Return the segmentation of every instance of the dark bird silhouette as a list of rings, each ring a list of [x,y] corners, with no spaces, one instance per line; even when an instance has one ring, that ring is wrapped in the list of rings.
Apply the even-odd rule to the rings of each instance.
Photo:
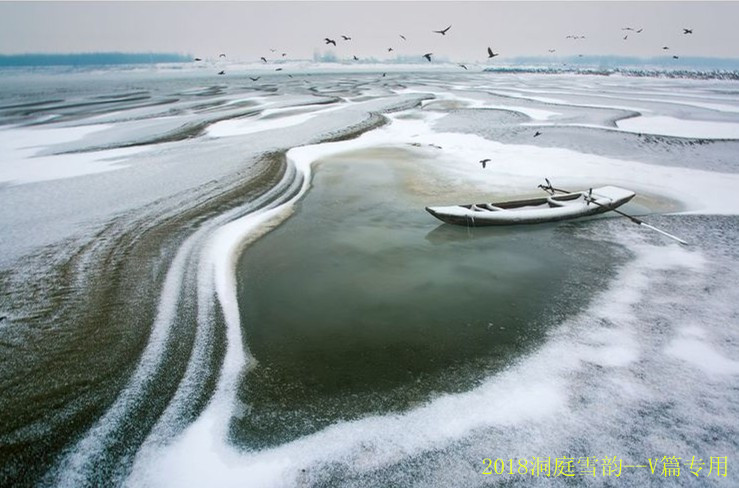
[[[384,73],[383,72],[382,77],[386,77],[386,73]]]
[[[480,160],[479,162],[482,166],[483,169],[485,169],[487,163],[491,161],[491,159],[482,159],[484,160]]]
[[[194,58],[194,61],[202,61],[202,59],[198,57]]]
[[[672,58],[675,59],[679,59],[679,56],[675,55],[673,55]]]
[[[468,70],[467,66],[463,64],[458,64],[458,65],[466,70]]]
[[[334,44],[332,45],[336,46],[336,41],[332,39],[326,38],[324,40],[326,45],[330,44]]]
[[[499,53],[494,53],[490,47],[488,47],[487,50],[488,54],[488,58],[492,58],[499,55]]]
[[[556,49],[549,49],[548,51],[549,53],[553,53],[556,52]]]
[[[4,316],[0,316],[0,322],[6,319],[8,317]]]
[[[268,60],[264,57],[259,58],[264,62],[266,63],[267,61]]]
[[[427,53],[422,56],[425,58],[430,62],[432,61],[431,58],[431,56],[434,54],[432,53]]]
[[[683,34],[692,34],[693,32],[693,30],[691,29],[683,28]]]
[[[221,70],[223,71],[220,71],[216,74],[221,75],[225,75],[225,71]]]
[[[259,80],[261,78],[259,77],[249,77],[251,80],[255,82]]]
[[[542,135],[542,133],[538,131],[536,131],[533,137],[537,137],[541,135]]]
[[[354,54],[353,58],[356,62],[357,61],[360,59],[355,55]]]
[[[635,31],[636,33],[640,33],[645,29],[641,28]]]
[[[633,31],[635,30],[631,27],[625,27],[623,28],[622,29],[622,30],[629,31]]]
[[[284,53],[281,53],[283,54],[280,56],[284,57],[288,54]]]
[[[347,41],[352,39],[353,38],[344,35],[340,36],[344,39],[343,40]]]
[[[219,57],[225,57],[227,56],[223,53],[219,54]]]
[[[289,79],[290,78],[292,78],[294,77],[290,74],[288,74]]]
[[[668,50],[671,49],[667,46],[663,46],[662,49],[664,50]]]
[[[276,53],[276,49],[270,48],[270,51],[274,53],[275,51]]]
[[[451,27],[451,25],[446,28],[442,30],[436,31],[432,31],[435,33],[439,33],[443,35],[446,35],[446,33]]]
[[[393,48],[389,48],[388,47],[387,52],[392,52],[393,50]]]
[[[405,36],[401,34],[400,36],[399,34],[400,38],[401,38],[405,41],[407,41],[406,37]]]
[[[625,35],[623,38],[623,40],[627,40],[628,39],[628,35]]]
[[[281,71],[284,69],[282,68],[276,68],[275,71]]]

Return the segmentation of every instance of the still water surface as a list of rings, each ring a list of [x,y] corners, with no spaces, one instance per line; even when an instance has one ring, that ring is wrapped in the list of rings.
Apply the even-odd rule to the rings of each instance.
[[[622,253],[611,244],[578,237],[577,226],[588,222],[502,229],[458,227],[440,223],[424,210],[426,197],[413,190],[414,174],[424,169],[400,148],[377,151],[360,150],[319,161],[311,189],[288,220],[246,250],[239,264],[239,296],[246,345],[259,362],[241,382],[239,397],[244,404],[243,415],[233,421],[232,432],[236,443],[253,448],[278,444],[318,430],[337,421],[402,411],[442,394],[466,391],[544,341],[547,328],[585,307],[592,292],[604,284]]]

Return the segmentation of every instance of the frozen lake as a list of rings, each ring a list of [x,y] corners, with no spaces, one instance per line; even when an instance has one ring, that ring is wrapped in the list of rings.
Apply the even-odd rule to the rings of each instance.
[[[572,459],[572,471],[583,486],[610,486],[615,480],[603,471],[616,456],[624,466],[618,482],[630,486],[670,484],[661,471],[670,457],[680,458],[684,486],[726,486],[739,450],[739,336],[735,326],[739,300],[739,85],[729,81],[602,76],[424,72],[267,74],[255,82],[244,76],[219,77],[188,70],[75,72],[8,70],[0,77],[0,282],[0,486],[244,486],[411,486],[566,486],[571,479],[554,475],[556,459]],[[684,247],[617,217],[511,229],[464,228],[440,224],[423,207],[534,196],[546,176],[558,187],[582,189],[609,184],[630,188],[638,196],[623,209],[692,243]],[[526,466],[527,474],[495,474],[495,460]],[[529,474],[550,457],[552,476]],[[728,478],[718,474],[728,458]]]

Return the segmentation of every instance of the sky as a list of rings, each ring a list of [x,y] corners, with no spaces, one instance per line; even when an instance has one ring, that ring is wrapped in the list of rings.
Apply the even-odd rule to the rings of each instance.
[[[147,1],[125,2],[12,2],[0,1],[0,54],[96,52],[105,51],[136,52],[173,52],[214,59],[224,52],[230,60],[258,61],[260,57],[299,59],[312,59],[315,53],[324,54],[332,51],[338,58],[371,57],[382,60],[431,52],[435,57],[462,62],[487,62],[487,46],[501,55],[493,61],[519,56],[617,55],[647,57],[668,55],[739,58],[739,30],[735,25],[739,15],[739,2],[671,1],[642,2],[546,1],[477,2],[447,1],[349,1],[313,2],[309,1],[211,2]],[[336,40],[336,47],[323,43],[326,37]],[[625,31],[624,27],[643,28],[643,32]],[[433,33],[452,25],[446,35]],[[683,34],[683,28],[693,28],[693,34]],[[566,36],[585,36],[576,41]],[[349,41],[342,40],[341,35],[352,37]]]

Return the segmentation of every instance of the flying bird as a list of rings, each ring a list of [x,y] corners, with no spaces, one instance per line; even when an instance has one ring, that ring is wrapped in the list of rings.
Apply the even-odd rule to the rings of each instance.
[[[627,40],[628,39],[628,35],[625,35],[623,38],[623,40]]]
[[[270,51],[274,53],[275,51],[276,53],[276,49],[270,48]]]
[[[458,65],[466,70],[468,70],[467,66],[463,64],[458,64]]]
[[[435,33],[439,33],[443,35],[446,35],[446,33],[451,27],[451,25],[446,28],[442,30],[436,31],[432,31]]]
[[[675,59],[679,59],[679,56],[675,55],[673,55],[672,58]]]
[[[264,57],[259,58],[264,62],[266,63],[267,61],[268,60]]]
[[[491,161],[491,159],[482,159],[484,160],[480,160],[479,162],[482,166],[483,169],[485,169],[487,163]]]
[[[284,57],[288,54],[284,53],[281,53],[283,54],[280,56]]]
[[[384,73],[383,72],[382,77],[386,77],[386,73]]]
[[[220,71],[216,74],[221,75],[225,75],[225,71],[221,70],[223,71]]]
[[[352,38],[345,35],[340,36],[344,39],[343,40],[347,41],[352,39]]]
[[[637,30],[636,29],[636,33],[640,33],[645,29],[641,28]]]
[[[549,53],[553,53],[556,52],[556,49],[549,49],[548,51]]]
[[[356,62],[357,61],[360,59],[355,55],[354,54],[353,58]]]
[[[668,50],[671,49],[667,46],[663,46],[662,49],[664,50]]]
[[[407,41],[406,37],[405,36],[401,34],[400,36],[399,34],[400,38],[401,38],[405,41]]]
[[[692,34],[693,32],[693,30],[691,29],[683,28],[683,34]]]
[[[276,68],[275,71],[281,71],[284,69],[282,68]]]
[[[434,54],[432,53],[427,53],[422,56],[425,58],[430,62],[432,61],[431,58],[431,56]]]
[[[325,38],[324,40],[326,45],[330,44],[334,44],[332,45],[336,46],[336,44],[335,40],[329,39],[330,38]]]
[[[393,48],[389,48],[388,47],[387,52],[392,52],[393,50]]]
[[[499,53],[494,53],[490,47],[488,47],[487,50],[488,54],[488,58],[492,58],[499,55]]]
[[[533,137],[537,137],[541,135],[542,133],[538,131],[536,131]]]
[[[194,58],[194,61],[202,61],[202,59],[198,57]]]
[[[218,57],[224,57],[225,59],[226,55],[223,53],[222,53],[218,55],[220,56]]]
[[[251,80],[255,82],[259,80],[261,78],[259,77],[249,77]]]

